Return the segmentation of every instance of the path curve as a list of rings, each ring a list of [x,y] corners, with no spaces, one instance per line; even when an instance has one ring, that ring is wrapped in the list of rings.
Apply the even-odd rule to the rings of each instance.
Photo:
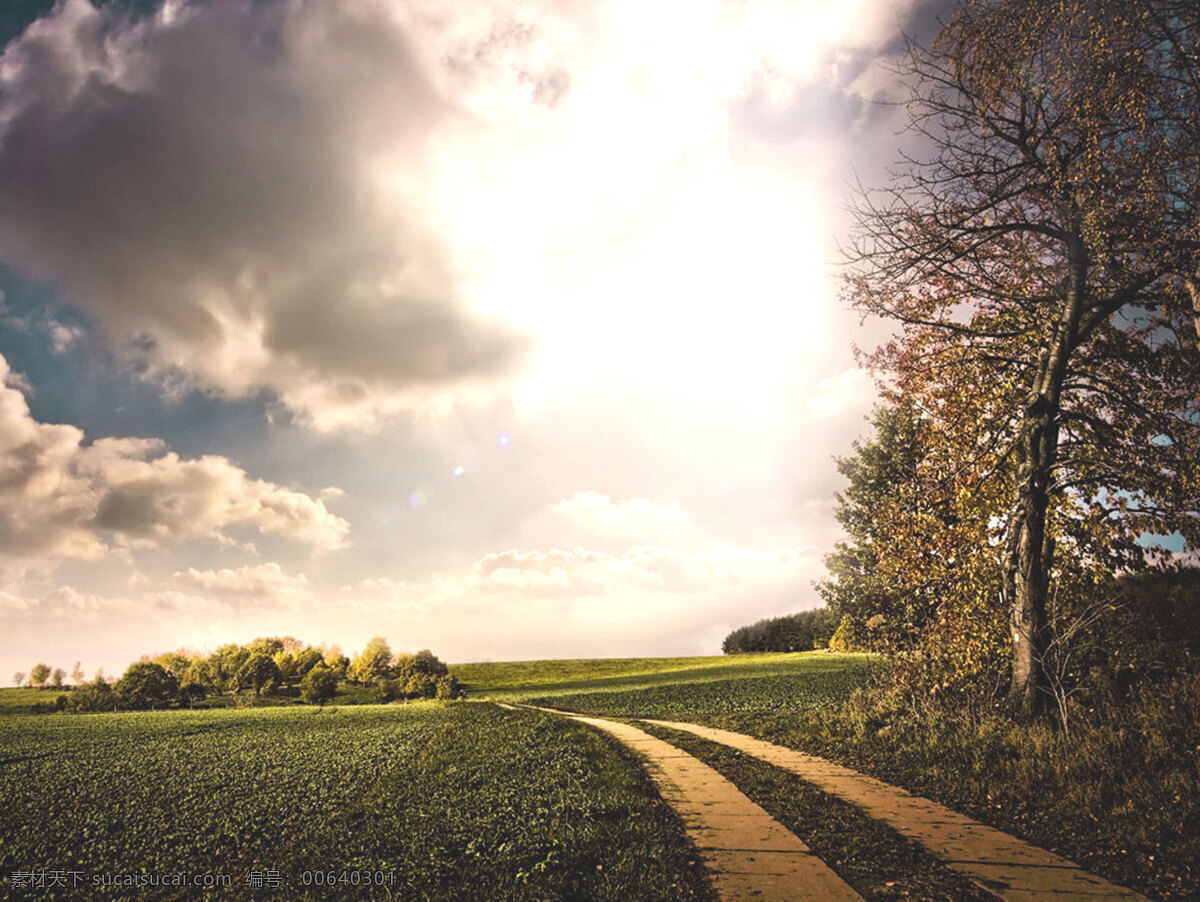
[[[608,733],[634,752],[644,763],[648,774],[665,801],[678,813],[710,876],[720,900],[755,900],[759,902],[862,902],[862,897],[836,874],[797,837],[712,768],[687,753],[628,724],[541,708],[549,713],[563,715]]]
[[[985,890],[1009,902],[1034,902],[1038,900],[1093,902],[1149,902],[1143,896],[1084,871],[1073,862],[983,824],[932,801],[824,759],[738,733],[689,723],[642,719],[647,723],[686,732],[736,749],[794,773],[818,787],[863,809],[868,815],[888,824],[905,836],[919,842],[947,864],[965,874]]]

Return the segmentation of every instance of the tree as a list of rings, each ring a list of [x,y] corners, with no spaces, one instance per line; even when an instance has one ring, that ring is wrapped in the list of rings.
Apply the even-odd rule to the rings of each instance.
[[[285,642],[283,638],[279,637],[261,637],[253,640],[246,646],[246,650],[250,655],[257,654],[264,654],[271,658],[278,653],[285,651]]]
[[[837,459],[838,472],[848,480],[847,488],[836,496],[835,516],[849,538],[838,543],[824,561],[829,577],[815,585],[838,624],[849,617],[848,628],[864,633],[867,619],[881,615],[886,619],[892,646],[908,647],[922,635],[943,597],[942,588],[923,567],[920,580],[909,579],[890,564],[898,552],[904,562],[922,554],[929,542],[914,542],[915,529],[902,526],[900,520],[937,503],[920,478],[923,422],[920,412],[910,403],[903,401],[878,406],[873,415],[874,436],[854,443],[854,455]]]
[[[191,664],[191,659],[181,651],[165,652],[152,660],[168,671],[178,680],[182,680]]]
[[[50,666],[40,662],[31,669],[29,676],[30,685],[39,689],[44,688],[46,682],[50,675],[51,671]]]
[[[193,681],[189,681],[181,684],[179,692],[180,701],[188,706],[189,708],[194,707],[197,702],[204,700],[207,696],[207,689],[203,684]]]
[[[295,669],[297,677],[301,679],[316,666],[323,662],[323,656],[320,650],[311,646],[309,646],[296,653],[295,658]]]
[[[273,655],[272,658],[278,669],[280,676],[280,681],[282,685],[289,685],[295,682],[298,678],[297,666],[295,656],[292,652],[282,651]]]
[[[412,657],[412,666],[416,671],[435,676],[446,676],[449,671],[448,666],[438,658],[428,649],[420,649]]]
[[[190,656],[187,668],[179,678],[182,685],[195,684],[203,687],[206,692],[220,692],[221,690],[208,659],[198,654]]]
[[[435,697],[440,700],[451,700],[459,697],[462,692],[456,678],[448,674],[437,678],[435,685]]]
[[[234,643],[229,643],[217,649],[208,659],[208,668],[211,682],[217,692],[237,691],[238,686],[237,676],[250,657],[250,651]]]
[[[305,703],[323,705],[335,696],[338,683],[338,678],[334,671],[323,664],[318,664],[309,669],[301,681],[301,698]]]
[[[140,660],[130,666],[114,686],[122,707],[137,710],[161,708],[173,705],[179,700],[179,684],[173,675],[159,664]]]
[[[236,675],[236,686],[238,690],[245,689],[253,689],[256,695],[261,695],[264,690],[269,691],[280,684],[280,672],[272,657],[263,652],[258,652],[251,655],[246,661]]]
[[[333,650],[327,654],[324,661],[325,665],[331,669],[339,680],[347,678],[351,664],[350,659],[339,651]]]
[[[14,686],[19,687],[22,685],[25,679],[26,675],[24,672],[16,672],[14,675]]]
[[[869,357],[896,396],[920,404],[930,417],[931,460],[942,459],[946,487],[1007,496],[973,510],[994,532],[999,570],[998,592],[1009,612],[1012,642],[1010,694],[1028,714],[1039,709],[1046,682],[1040,668],[1047,637],[1047,600],[1058,560],[1069,555],[1107,575],[1144,565],[1142,534],[1179,531],[1192,548],[1200,542],[1200,370],[1196,294],[1200,268],[1200,144],[1195,135],[1200,113],[1193,55],[1200,24],[1192,5],[1166,0],[965,0],[931,48],[913,47],[900,72],[910,84],[909,122],[927,150],[905,161],[887,190],[861,195],[847,297],[859,310],[898,322],[901,334]]]
[[[75,709],[82,713],[91,713],[116,710],[118,706],[118,698],[112,687],[101,676],[97,676],[94,680],[79,687],[72,695],[71,702]]]
[[[66,672],[60,668],[55,668],[51,675],[51,684],[53,688],[59,689],[63,688]]]
[[[389,676],[391,670],[393,655],[386,640],[378,636],[371,639],[354,661],[350,668],[350,678],[359,683],[372,683]]]
[[[77,660],[72,669],[70,675],[71,678],[77,686],[82,684],[85,675],[81,665],[81,662]]]

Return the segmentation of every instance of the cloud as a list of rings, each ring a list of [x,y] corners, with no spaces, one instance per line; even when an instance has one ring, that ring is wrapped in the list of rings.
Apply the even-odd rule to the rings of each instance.
[[[58,286],[60,299],[85,310],[126,357],[162,383],[196,385],[232,398],[269,390],[303,422],[320,429],[373,428],[389,415],[484,392],[522,366],[532,339],[561,367],[574,358],[592,361],[580,310],[599,310],[591,343],[610,355],[619,341],[628,357],[662,361],[655,375],[681,370],[673,358],[680,348],[697,348],[678,378],[714,371],[729,376],[768,356],[753,350],[771,331],[756,325],[794,272],[807,198],[741,184],[721,188],[737,153],[738,133],[792,129],[794,121],[856,116],[857,96],[842,96],[847,53],[863,55],[886,41],[909,1],[712,3],[683,15],[678,4],[614,0],[578,5],[534,0],[456,3],[452,16],[438,3],[395,4],[384,0],[170,2],[152,16],[126,22],[81,0],[65,0],[6,48],[0,61],[0,257]],[[666,350],[654,320],[639,326],[647,292],[673,298],[696,293],[741,297],[751,308],[738,318],[672,310],[661,325],[684,337]],[[734,343],[726,365],[713,367],[707,341]]]
[[[82,328],[76,325],[62,323],[51,319],[45,326],[50,339],[53,350],[57,353],[61,354],[66,352],[86,334]]]
[[[155,438],[102,438],[86,444],[83,432],[74,426],[44,424],[34,420],[20,390],[10,386],[8,362],[0,356],[0,376],[6,387],[0,389],[0,550],[0,559],[67,558],[96,559],[111,551],[197,538],[231,541],[230,528],[245,528],[282,535],[327,551],[346,543],[349,524],[327,510],[323,502],[303,493],[251,477],[225,457],[213,455],[184,460]]]
[[[72,620],[95,621],[102,609],[112,606],[112,602],[96,595],[81,592],[71,586],[61,586],[41,596],[26,596],[0,591],[0,610],[8,617],[37,622]]]
[[[210,603],[214,602],[240,609],[250,607],[298,607],[315,600],[307,577],[303,574],[292,576],[284,572],[278,563],[271,562],[259,565],[215,570],[199,570],[192,568],[172,574],[170,585],[186,596],[172,595],[162,597],[160,601],[172,607],[186,604],[188,596]]]
[[[515,549],[487,555],[473,566],[465,586],[487,592],[518,592],[534,598],[541,595],[583,597],[624,594],[635,588],[670,594],[703,592],[714,589],[758,587],[792,579],[811,564],[811,556],[793,548],[770,552],[732,547],[692,554],[665,547],[634,547],[618,555],[584,549],[519,552]]]
[[[816,604],[810,583],[822,573],[819,551],[807,548],[759,549],[723,542],[699,529],[679,505],[642,498],[621,503],[589,490],[546,506],[538,528],[555,526],[561,536],[589,537],[595,544],[514,548],[484,554],[467,567],[412,580],[375,576],[337,591],[347,629],[394,623],[396,631],[421,636],[421,644],[435,643],[458,660],[543,654],[552,635],[556,655],[573,655],[711,652],[733,626]],[[659,543],[638,544],[648,534],[658,534]]]
[[[688,553],[665,547],[639,547],[617,554],[583,548],[518,551],[514,549],[486,555],[465,571],[416,581],[373,579],[340,590],[342,627],[363,632],[373,625],[436,647],[455,660],[544,656],[551,636],[556,656],[711,653],[731,628],[766,616],[815,605],[809,583],[821,572],[819,558],[805,549],[758,550],[728,546],[703,552]]]
[[[7,47],[0,59],[0,257],[60,287],[61,300],[83,308],[149,376],[187,381],[234,398],[269,389],[300,417],[318,427],[366,426],[438,389],[507,372],[524,345],[510,330],[469,313],[450,249],[435,227],[437,204],[425,188],[438,154],[437,136],[451,126],[470,131],[470,122],[444,102],[420,72],[410,41],[385,2],[168,3],[155,15],[131,23],[80,0],[66,0]],[[55,338],[56,347],[73,339],[65,333]]]

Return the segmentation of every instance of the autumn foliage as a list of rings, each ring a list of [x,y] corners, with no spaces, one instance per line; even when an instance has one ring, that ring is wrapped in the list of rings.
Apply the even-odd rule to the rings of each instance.
[[[911,90],[907,106],[914,147],[884,189],[860,193],[845,297],[850,306],[895,325],[894,338],[862,356],[880,380],[884,398],[873,440],[842,466],[852,485],[841,507],[851,542],[834,553],[825,597],[868,622],[875,604],[874,642],[898,652],[932,692],[967,685],[1009,695],[1026,714],[1038,712],[1054,692],[1052,668],[1065,625],[1081,623],[1101,608],[1118,575],[1164,563],[1146,551],[1146,536],[1175,534],[1190,549],[1200,546],[1200,166],[1199,10],[1193,5],[1161,0],[966,0],[930,48],[913,46],[899,72]]]

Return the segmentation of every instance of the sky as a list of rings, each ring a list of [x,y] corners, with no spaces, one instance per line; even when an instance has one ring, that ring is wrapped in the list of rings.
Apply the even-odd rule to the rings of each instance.
[[[427,647],[447,661],[716,653],[731,628],[820,604],[812,585],[837,539],[835,459],[863,432],[876,392],[852,354],[884,334],[838,301],[846,201],[855,178],[879,182],[903,139],[899,88],[886,69],[907,33],[926,38],[936,31],[936,6],[911,0],[412,2],[397,0],[223,0],[116,3],[14,1],[0,20],[0,460],[0,663],[12,674],[36,663],[117,674],[138,655],[285,634],[354,651],[378,634],[400,651]]]

